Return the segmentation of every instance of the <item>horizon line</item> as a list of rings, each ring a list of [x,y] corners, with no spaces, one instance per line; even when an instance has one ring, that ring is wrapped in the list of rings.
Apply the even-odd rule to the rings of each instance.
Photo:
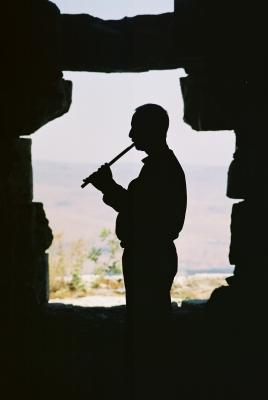
[[[94,164],[101,165],[105,162],[101,161],[89,161],[81,160],[83,161],[77,160],[70,160],[72,161],[66,160],[51,160],[43,158],[36,158],[32,157],[32,163],[37,162],[44,162],[60,164],[75,164],[79,165],[84,164]],[[182,166],[195,167],[211,167],[228,168],[229,164],[210,164],[196,163],[184,162],[183,161]],[[140,161],[121,161],[120,164],[129,165],[139,165],[143,157],[142,157]]]

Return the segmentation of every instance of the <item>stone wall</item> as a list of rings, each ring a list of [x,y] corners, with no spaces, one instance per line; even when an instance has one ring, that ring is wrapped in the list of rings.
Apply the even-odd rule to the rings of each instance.
[[[67,112],[71,103],[72,83],[63,79],[62,71],[139,72],[156,69],[184,68],[188,75],[180,80],[185,107],[184,120],[198,131],[227,129],[235,131],[237,139],[236,150],[228,174],[227,194],[230,198],[243,199],[242,203],[234,205],[231,228],[232,232],[230,255],[230,262],[235,265],[235,279],[229,281],[231,287],[234,282],[250,285],[253,276],[256,284],[266,281],[266,268],[265,237],[262,232],[267,227],[266,186],[267,179],[266,156],[267,57],[264,51],[266,29],[260,4],[258,9],[239,0],[234,4],[230,1],[216,3],[209,0],[203,2],[175,0],[175,13],[167,13],[156,16],[145,15],[114,21],[105,21],[89,15],[63,15],[52,2],[45,0],[30,0],[25,3],[17,1],[5,5],[7,19],[14,28],[15,35],[10,34],[3,46],[4,61],[1,66],[5,78],[2,85],[0,129],[2,137],[1,156],[1,176],[2,190],[0,199],[1,213],[4,229],[2,268],[4,299],[10,298],[14,306],[22,300],[34,304],[41,304],[47,300],[47,258],[45,251],[53,239],[41,204],[32,203],[32,182],[30,140],[18,138],[35,132],[43,125]],[[253,20],[260,21],[256,30],[248,32],[248,27]],[[235,291],[241,285],[233,285]]]
[[[265,2],[199,0],[175,0],[175,13],[168,13],[157,16],[139,16],[118,21],[106,21],[87,15],[62,15],[54,4],[46,0],[16,0],[2,4],[2,16],[8,24],[8,29],[2,24],[1,72],[0,121],[1,142],[0,151],[0,214],[2,231],[1,246],[1,342],[4,348],[2,361],[9,379],[5,381],[8,392],[4,393],[5,385],[0,387],[3,398],[47,398],[56,394],[58,398],[71,397],[84,399],[86,395],[99,399],[111,397],[126,398],[124,389],[124,309],[98,310],[83,310],[62,305],[43,307],[48,299],[48,250],[53,238],[42,204],[33,202],[33,190],[31,156],[31,139],[20,138],[35,132],[43,125],[67,112],[71,104],[72,83],[63,79],[62,71],[139,72],[155,69],[184,68],[188,75],[180,81],[185,105],[184,120],[197,131],[232,129],[237,138],[234,156],[228,175],[227,196],[238,201],[233,206],[231,228],[230,263],[235,266],[234,277],[228,279],[229,286],[216,289],[208,303],[212,307],[202,307],[201,311],[179,309],[174,313],[170,384],[173,397],[201,399],[261,398],[266,390],[266,372],[262,366],[267,360],[266,304],[267,270],[266,232],[268,219],[267,204],[267,168],[266,164],[267,132],[266,114],[267,98],[266,14],[263,10]],[[258,24],[256,29],[250,29],[256,20]]]
[[[8,149],[8,167],[5,171],[5,176],[2,177],[2,183],[5,188],[1,201],[1,209],[2,217],[5,222],[3,235],[4,241],[3,253],[4,257],[1,264],[2,274],[4,278],[2,294],[3,294],[3,303],[7,305],[10,315],[21,316],[31,312],[35,308],[47,302],[48,298],[48,256],[46,252],[52,241],[52,233],[45,215],[42,204],[33,202],[33,182],[31,156],[31,139],[19,138],[6,143],[5,151]]]

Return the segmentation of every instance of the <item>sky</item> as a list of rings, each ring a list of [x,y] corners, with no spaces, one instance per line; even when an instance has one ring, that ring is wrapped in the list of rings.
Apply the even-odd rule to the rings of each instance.
[[[217,166],[230,164],[234,150],[234,134],[230,132],[194,132],[188,125],[183,122],[183,103],[180,88],[179,78],[185,76],[184,69],[167,71],[155,71],[133,74],[115,74],[79,72],[64,72],[64,78],[73,81],[73,101],[69,112],[63,116],[47,124],[32,136],[33,144],[33,160],[43,160],[69,162],[103,163],[108,161],[131,143],[128,137],[131,118],[137,106],[147,103],[156,103],[162,105],[167,111],[170,117],[170,127],[168,135],[168,143],[183,164]],[[149,13],[154,14],[173,10],[173,0],[54,0],[63,13],[87,13],[105,19],[118,19],[123,17]],[[132,149],[124,158],[124,162],[137,162],[143,158],[145,154]]]

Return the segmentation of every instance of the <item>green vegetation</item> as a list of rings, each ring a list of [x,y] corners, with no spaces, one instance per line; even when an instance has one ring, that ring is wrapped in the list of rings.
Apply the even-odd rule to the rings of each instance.
[[[121,277],[114,279],[114,275],[122,274],[121,257],[121,250],[119,242],[115,236],[110,230],[103,229],[100,234],[101,247],[93,246],[88,250],[86,243],[80,239],[71,243],[70,245],[64,245],[63,234],[56,234],[50,252],[49,273],[50,279],[50,298],[81,297],[87,295],[94,294],[94,289],[104,289],[106,288],[123,291],[123,282]],[[85,282],[82,275],[84,265],[88,262],[93,262],[95,278],[92,282]]]
[[[88,257],[95,265],[95,273],[98,275],[113,275],[122,273],[121,256],[122,253],[119,242],[115,235],[111,233],[111,231],[107,229],[103,229],[100,234],[100,239],[104,246],[100,248],[92,247],[89,253]]]
[[[49,269],[50,279],[50,298],[59,298],[82,297],[92,295],[120,295],[124,294],[124,289],[121,260],[122,252],[119,242],[113,233],[109,230],[103,229],[99,236],[99,246],[93,246],[88,249],[87,244],[81,239],[73,242],[68,245],[64,244],[63,236],[59,234],[55,236],[50,252],[50,265]],[[224,277],[218,277],[206,275],[194,275],[187,277],[181,277],[174,282],[171,294],[173,299],[179,301],[189,299],[207,299],[215,288],[226,284]],[[83,275],[83,268],[87,263],[90,264],[94,272],[93,279],[87,281]]]
[[[60,298],[78,296],[84,296],[87,291],[81,275],[83,265],[87,258],[86,245],[81,239],[74,242],[68,247],[63,245],[63,239],[61,234],[59,234],[54,237],[53,245],[50,252],[49,267],[50,287],[50,297],[56,297]]]

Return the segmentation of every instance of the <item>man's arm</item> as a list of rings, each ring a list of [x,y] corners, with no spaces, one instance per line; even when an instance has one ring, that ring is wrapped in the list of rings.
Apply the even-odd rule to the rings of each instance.
[[[103,166],[98,169],[98,171],[91,175],[91,182],[93,186],[103,193],[103,201],[108,205],[115,209],[117,212],[121,211],[124,207],[127,201],[127,190],[120,185],[115,182],[113,178],[111,170],[108,164],[104,164]]]
[[[113,181],[113,185],[112,185],[103,192],[103,199],[104,203],[112,207],[115,211],[119,212],[120,211],[126,206],[127,202],[127,190],[120,185]]]

